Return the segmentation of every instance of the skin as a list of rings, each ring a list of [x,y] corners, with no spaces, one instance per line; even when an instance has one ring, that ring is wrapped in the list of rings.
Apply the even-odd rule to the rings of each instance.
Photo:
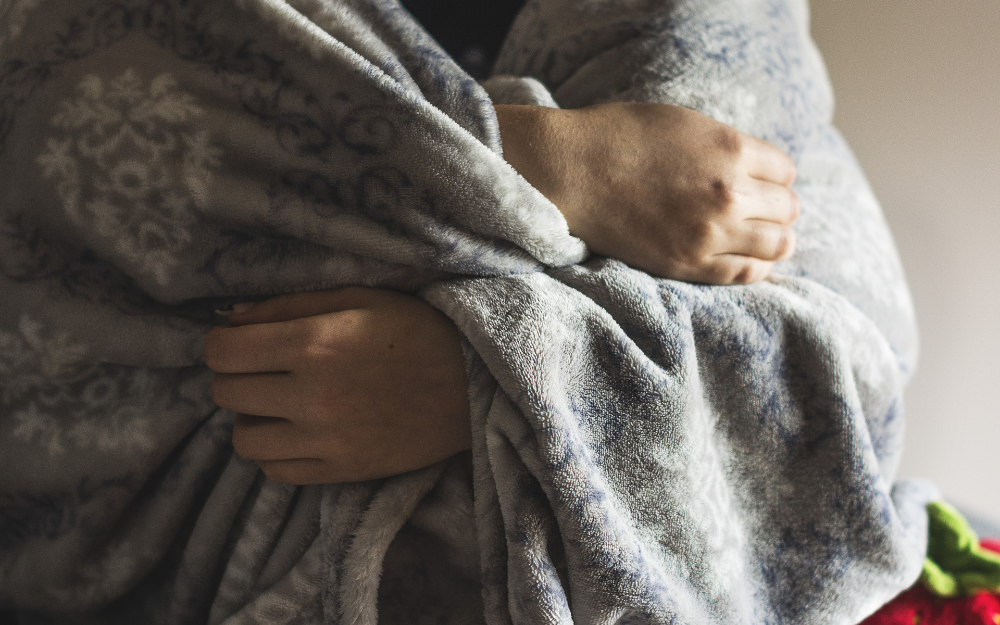
[[[472,446],[466,374],[458,331],[447,317],[417,298],[381,289],[349,287],[337,290],[282,296],[234,311],[229,317],[232,327],[216,327],[205,337],[204,350],[207,365],[217,373],[212,384],[212,397],[219,406],[238,413],[232,442],[238,455],[257,462],[270,480],[300,484],[349,482],[385,477],[427,466]]]
[[[300,484],[335,483],[381,478],[424,467],[472,447],[465,367],[457,329],[447,317],[418,298],[380,289],[348,287],[330,291],[281,296],[261,303],[237,305],[229,317],[230,327],[216,327],[205,337],[204,352],[207,364],[216,374],[211,388],[214,401],[221,407],[238,413],[232,439],[237,454],[257,462],[270,480]],[[799,215],[799,201],[790,188],[796,173],[791,160],[776,148],[690,110],[667,105],[615,103],[565,111],[540,107],[497,106],[506,160],[562,211],[572,232],[597,253],[612,256],[658,276],[712,284],[748,283],[766,278],[775,261],[791,256],[795,240],[791,225]]]
[[[689,109],[669,105],[640,103],[613,103],[568,110],[529,106],[496,106],[506,160],[561,210],[572,232],[598,254],[614,257],[654,275],[683,281],[713,284],[740,284],[763,280],[777,261],[788,258],[794,250],[795,234],[790,227],[799,215],[799,199],[790,188],[797,172],[790,158],[774,146]]]

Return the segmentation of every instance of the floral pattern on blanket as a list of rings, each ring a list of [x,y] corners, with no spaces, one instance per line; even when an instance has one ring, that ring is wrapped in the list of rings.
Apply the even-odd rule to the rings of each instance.
[[[211,145],[207,131],[199,129],[192,123],[202,112],[191,96],[177,89],[176,80],[168,74],[159,74],[145,86],[135,71],[130,69],[109,81],[95,75],[85,76],[78,85],[79,97],[61,103],[60,110],[52,119],[52,126],[64,133],[48,139],[46,150],[36,159],[47,178],[55,178],[64,209],[74,222],[92,230],[121,255],[122,262],[154,275],[158,282],[166,283],[191,237],[190,229],[198,224],[196,208],[205,206],[211,167],[218,164],[219,150]]]
[[[0,332],[0,401],[0,405],[13,420],[12,436],[46,451],[55,462],[64,454],[91,450],[104,452],[120,448],[142,453],[153,451],[157,445],[154,421],[145,415],[141,394],[144,379],[121,374],[116,375],[88,360],[88,346],[73,341],[67,333],[49,335],[41,323],[23,316],[16,332]],[[120,403],[121,396],[134,397],[130,402]]]

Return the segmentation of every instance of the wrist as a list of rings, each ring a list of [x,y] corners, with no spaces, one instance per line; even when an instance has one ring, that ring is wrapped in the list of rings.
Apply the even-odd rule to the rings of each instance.
[[[578,215],[571,197],[572,189],[566,182],[571,179],[566,155],[573,153],[572,136],[567,131],[567,122],[574,112],[547,107],[526,105],[495,105],[500,131],[504,158],[515,170],[559,209],[574,234],[578,224]]]

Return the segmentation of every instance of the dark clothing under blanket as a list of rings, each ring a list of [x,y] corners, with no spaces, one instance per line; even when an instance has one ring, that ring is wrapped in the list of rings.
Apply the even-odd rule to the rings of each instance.
[[[463,69],[476,78],[484,78],[488,76],[514,19],[527,0],[493,0],[486,2],[471,2],[467,0],[406,0],[401,3],[427,30],[458,63]]]

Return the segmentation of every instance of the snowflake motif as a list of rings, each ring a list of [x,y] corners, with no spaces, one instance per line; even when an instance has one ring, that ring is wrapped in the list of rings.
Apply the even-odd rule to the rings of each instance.
[[[131,68],[110,82],[92,74],[83,78],[77,88],[79,96],[62,102],[51,122],[53,128],[64,132],[48,139],[45,151],[37,159],[45,177],[57,179],[56,189],[65,210],[75,222],[114,242],[112,247],[128,265],[165,285],[192,238],[191,232],[197,221],[196,208],[204,208],[211,176],[209,168],[218,165],[219,150],[211,145],[207,131],[189,129],[190,121],[203,114],[191,95],[178,90],[176,82],[169,74],[160,74],[146,87]]]
[[[105,452],[125,448],[151,453],[156,445],[154,422],[142,408],[141,395],[134,393],[133,384],[142,382],[141,378],[126,377],[87,361],[87,346],[72,342],[67,333],[48,335],[40,323],[24,315],[15,331],[0,331],[0,404],[3,414],[12,415],[13,437],[43,447],[51,456],[63,454],[69,449],[94,449]]]
[[[40,392],[54,379],[76,379],[85,367],[80,364],[87,351],[86,346],[73,343],[66,333],[48,338],[43,337],[42,324],[25,316],[20,320],[17,332],[0,332],[0,379],[3,383],[0,387],[0,400],[8,404],[32,392]]]

